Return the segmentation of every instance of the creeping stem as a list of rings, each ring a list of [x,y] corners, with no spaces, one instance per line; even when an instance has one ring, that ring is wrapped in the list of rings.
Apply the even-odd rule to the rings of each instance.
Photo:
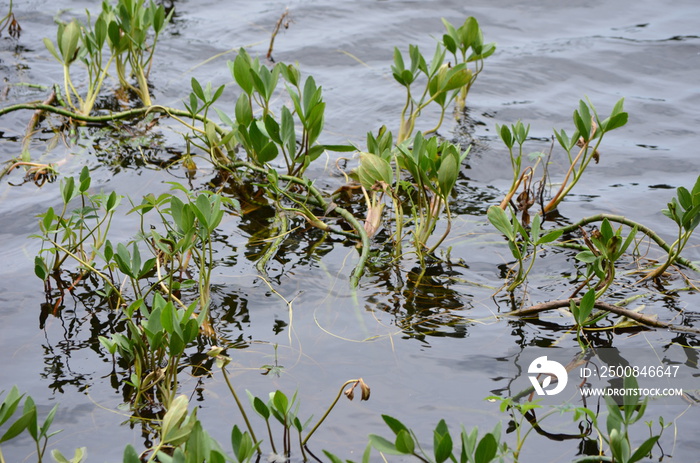
[[[561,229],[565,234],[577,230],[581,226],[596,222],[602,222],[605,218],[609,221],[618,223],[632,227],[637,227],[638,230],[646,235],[667,253],[671,253],[673,251],[671,246],[666,243],[659,235],[649,228],[623,216],[607,214],[604,213],[584,218],[577,222]],[[700,267],[688,260],[680,256],[676,256],[676,261],[682,265],[687,267],[697,272],[700,272]]]

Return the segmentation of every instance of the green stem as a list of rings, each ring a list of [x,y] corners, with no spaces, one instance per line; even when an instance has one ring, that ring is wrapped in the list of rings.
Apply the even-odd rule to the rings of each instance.
[[[174,108],[157,105],[110,113],[106,115],[92,116],[78,113],[70,110],[41,103],[22,103],[0,108],[0,116],[19,110],[40,110],[68,117],[78,121],[93,123],[106,123],[118,120],[134,118],[140,116],[144,116],[152,112],[167,115],[173,117],[183,117],[188,118],[193,116],[190,112]],[[212,121],[197,113],[194,118],[204,123],[213,123],[216,130],[220,135],[227,133]],[[183,124],[185,125],[191,128],[188,124]]]
[[[303,461],[307,461],[308,459],[306,455],[301,435],[301,431],[298,432],[299,443],[302,455],[302,459]]]
[[[275,446],[273,437],[269,421],[269,419],[265,419],[271,446],[273,453],[277,453],[276,447]]]
[[[604,133],[598,138],[597,143],[591,151],[590,146],[591,139],[585,143],[569,168],[560,188],[554,197],[545,207],[544,212],[545,214],[555,209],[576,184],[590,162],[594,158],[593,154],[595,154],[602,141]],[[581,159],[580,169],[576,170],[576,165],[578,162]],[[568,181],[571,174],[573,174],[573,177],[570,183]]]
[[[406,102],[402,110],[401,115],[399,132],[398,134],[396,143],[397,145],[404,141],[410,134],[406,135],[406,121],[405,116],[411,101],[411,97],[410,86],[406,86],[407,94]]]
[[[152,106],[147,80],[144,74],[143,68],[139,66],[136,74],[137,79],[139,88],[139,93],[144,106],[148,107]]]
[[[439,120],[435,127],[423,133],[426,134],[436,133],[441,126],[444,120],[445,110],[446,112],[445,106],[441,106],[441,112]]]
[[[347,210],[339,206],[335,206],[333,210],[344,219],[355,229],[357,234],[360,238],[362,245],[360,253],[360,258],[356,266],[350,279],[351,288],[356,288],[363,273],[366,262],[369,256],[370,246],[369,238],[363,227],[357,219]],[[312,197],[307,199],[314,201],[316,206],[327,209],[329,205],[327,204],[319,190],[312,185],[309,180],[287,175],[279,175],[280,179],[303,186],[308,190]],[[231,167],[245,167],[249,169],[264,174],[268,173],[266,169],[246,161],[238,161],[233,163]]]
[[[446,211],[447,217],[447,225],[445,231],[438,241],[427,251],[427,255],[433,253],[442,243],[450,233],[452,224],[452,220],[448,202],[446,199],[439,199],[444,203]]]
[[[123,299],[120,292],[107,276],[96,269],[88,263],[82,260],[82,259],[53,240],[50,240],[53,245],[57,248],[61,250],[74,259],[79,263],[89,270],[93,272],[105,281],[119,296],[120,301],[118,303],[122,303]]]
[[[255,435],[246,413],[240,401],[236,392],[231,383],[224,365],[221,369],[226,383],[235,400],[240,411],[243,417],[253,442],[257,442]],[[261,454],[261,451],[258,447],[258,453]]]
[[[596,222],[602,222],[605,218],[609,221],[618,223],[632,227],[637,227],[638,230],[646,235],[665,251],[671,255],[673,249],[651,229],[641,224],[623,216],[608,214],[603,213],[584,218],[577,222],[561,229],[563,233],[568,233],[577,230],[581,226]],[[700,272],[700,268],[692,262],[678,255],[675,259],[677,262],[691,269],[696,272]]]
[[[358,378],[346,381],[341,387],[337,395],[334,400],[321,418],[306,436],[302,442],[302,446],[307,444],[307,443],[310,438],[315,432],[327,417],[331,411],[337,403],[343,393],[344,388],[350,384],[359,382]]]
[[[335,211],[355,228],[356,232],[361,237],[362,247],[360,251],[360,257],[350,279],[350,284],[352,288],[356,288],[359,284],[359,280],[363,274],[366,262],[369,256],[370,246],[369,238],[363,227],[355,217],[348,211],[340,207],[336,207]]]
[[[286,236],[288,229],[288,220],[286,214],[278,208],[276,208],[276,212],[275,223],[279,225],[275,230],[276,235],[273,241],[269,245],[261,257],[256,264],[256,267],[259,272],[265,274],[265,268],[270,259],[276,254],[282,242]]]
[[[97,97],[100,89],[107,74],[107,71],[111,64],[115,56],[112,56],[108,61],[107,65],[102,71],[96,83],[94,88],[90,90],[88,95],[87,95],[81,111],[84,114],[89,115],[93,107]]]

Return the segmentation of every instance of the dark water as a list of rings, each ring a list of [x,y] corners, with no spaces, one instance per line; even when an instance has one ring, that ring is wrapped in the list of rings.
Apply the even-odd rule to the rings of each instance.
[[[700,171],[697,129],[699,123],[700,5],[693,1],[506,2],[421,1],[338,1],[248,2],[175,1],[176,17],[160,43],[151,79],[156,103],[180,107],[192,77],[218,85],[232,83],[226,63],[242,45],[253,55],[265,55],[272,27],[286,6],[294,22],[276,38],[274,59],[294,63],[323,86],[327,107],[324,143],[363,142],[367,130],[397,126],[404,95],[389,72],[393,48],[419,44],[425,53],[432,53],[435,38],[443,33],[442,16],[457,25],[471,14],[479,20],[488,41],[496,41],[499,49],[487,62],[467,102],[477,144],[463,169],[453,207],[458,214],[444,249],[451,247],[450,260],[430,267],[421,287],[414,289],[411,280],[417,264],[410,255],[397,268],[387,268],[384,260],[371,264],[356,293],[347,282],[358,255],[352,245],[310,233],[293,235],[284,244],[285,254],[268,266],[269,285],[259,278],[252,259],[257,249],[250,237],[267,224],[265,216],[224,218],[217,244],[213,316],[223,337],[247,347],[233,352],[237,387],[263,395],[272,390],[299,391],[302,415],[319,417],[345,379],[362,376],[373,389],[369,403],[341,403],[311,442],[313,450],[330,449],[342,457],[359,459],[369,433],[388,434],[379,414],[391,414],[409,424],[428,445],[433,427],[443,417],[455,431],[460,424],[487,429],[508,418],[484,398],[509,386],[497,359],[513,365],[515,353],[527,346],[576,347],[570,317],[554,312],[533,323],[494,317],[512,308],[504,293],[493,296],[511,259],[505,244],[485,219],[486,207],[501,200],[512,178],[507,153],[495,136],[494,126],[521,120],[532,125],[530,151],[548,150],[552,127],[571,129],[571,115],[580,98],[588,97],[603,115],[623,96],[630,119],[627,126],[606,136],[600,165],[593,165],[559,210],[566,221],[602,212],[620,214],[648,225],[672,242],[675,226],[660,213],[678,185],[692,186]],[[50,316],[41,330],[38,319],[45,296],[31,265],[40,243],[25,238],[37,230],[36,215],[59,203],[58,184],[15,186],[22,176],[17,172],[0,183],[0,391],[15,385],[33,397],[45,413],[57,402],[62,404],[53,428],[65,430],[51,441],[67,455],[76,447],[88,446],[89,461],[119,461],[125,443],[144,448],[139,425],[130,428],[120,395],[109,383],[111,364],[93,341],[111,315],[86,292],[66,301],[60,317]],[[76,175],[85,164],[92,169],[93,187],[135,197],[168,190],[165,181],[187,181],[182,170],[160,168],[153,160],[169,158],[166,147],[183,148],[178,126],[166,121],[159,126],[152,150],[124,149],[97,133],[68,146],[48,130],[35,136],[30,146],[31,158],[60,164],[61,175]],[[64,8],[63,19],[80,14],[93,3],[32,1],[14,4],[24,32],[19,40],[0,38],[0,72],[10,83],[27,82],[49,85],[62,79],[61,70],[40,41],[56,35],[52,17]],[[182,375],[182,392],[192,394],[205,428],[225,445],[232,425],[241,421],[219,373],[210,379]],[[666,288],[633,285],[636,277],[623,275],[620,297],[641,293],[645,313],[697,327],[699,297],[695,290],[664,294],[661,290],[684,286],[681,280],[667,282]],[[526,304],[568,297],[573,287],[574,251],[549,250],[530,277]],[[649,420],[661,415],[674,426],[663,436],[663,449],[678,461],[696,461],[698,410],[681,401],[671,406],[649,407]],[[698,346],[697,338],[658,330],[614,335],[602,332],[597,341],[621,349],[664,348],[675,343]],[[522,461],[570,461],[576,453],[575,444],[532,436],[523,449]],[[0,118],[0,160],[18,156],[29,113],[23,111]],[[341,186],[333,155],[320,158],[308,172],[323,189]],[[13,86],[2,105],[45,98],[45,92]],[[2,446],[7,461],[22,461],[32,450],[26,438]],[[284,372],[280,378],[260,375],[259,366],[274,362],[274,343]],[[115,236],[132,237],[135,227],[127,217],[113,226]],[[198,188],[215,176],[204,164],[191,186]],[[217,106],[232,113],[236,94],[227,90]],[[698,239],[692,239],[684,254],[690,260],[700,260]],[[450,139],[460,129],[448,120],[440,133]],[[564,164],[554,158],[552,172],[562,173]],[[572,427],[568,417],[552,426]],[[661,258],[652,247],[649,258]]]

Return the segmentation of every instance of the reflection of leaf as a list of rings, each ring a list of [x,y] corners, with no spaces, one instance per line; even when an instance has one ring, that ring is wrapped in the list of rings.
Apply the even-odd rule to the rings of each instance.
[[[271,373],[276,376],[279,377],[283,371],[284,370],[284,366],[280,365],[275,365],[265,364],[267,365],[262,365],[260,368],[265,371],[261,372],[262,375],[267,375]]]

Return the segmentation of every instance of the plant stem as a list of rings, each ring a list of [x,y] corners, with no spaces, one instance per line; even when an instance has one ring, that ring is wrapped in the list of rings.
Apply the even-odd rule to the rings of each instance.
[[[672,324],[660,321],[653,317],[600,301],[596,301],[594,307],[619,315],[632,319],[643,325],[656,328],[668,329],[674,331],[687,333],[700,334],[700,329],[677,325]],[[522,317],[534,315],[544,311],[561,308],[566,308],[570,306],[570,299],[556,300],[534,305],[530,307],[509,312],[504,315]],[[573,299],[576,303],[580,303],[580,299]]]
[[[273,437],[269,421],[269,419],[265,419],[271,446],[273,452],[276,453],[277,453],[276,447],[275,446]]]
[[[561,229],[565,233],[571,232],[577,230],[581,226],[596,222],[600,222],[606,219],[609,221],[619,223],[631,227],[635,227],[650,238],[660,247],[669,254],[672,252],[672,248],[651,229],[637,222],[622,216],[607,214],[604,213],[584,218],[577,222]],[[700,268],[692,262],[678,255],[675,259],[678,263],[700,273]]]
[[[339,206],[335,206],[333,210],[344,219],[355,229],[357,234],[360,238],[362,245],[360,253],[360,258],[354,270],[350,279],[350,284],[352,288],[356,288],[363,273],[366,262],[369,256],[370,246],[369,238],[364,228],[356,218],[347,210]],[[328,209],[329,207],[319,190],[312,185],[309,180],[289,175],[279,175],[280,179],[303,186],[308,190],[312,197],[307,199],[313,200],[315,206]],[[231,166],[232,168],[241,167],[245,167],[249,169],[264,174],[268,173],[266,169],[246,161],[236,161]]]
[[[182,117],[184,118],[193,117],[203,123],[212,123],[219,135],[227,133],[212,121],[200,114],[193,116],[190,112],[174,108],[157,105],[138,108],[108,114],[99,116],[92,116],[72,111],[64,108],[38,103],[22,103],[0,108],[0,116],[19,110],[40,110],[64,116],[79,121],[93,123],[104,123],[146,115],[152,112],[163,114],[173,117]],[[178,119],[182,123],[191,129],[192,126]]]
[[[350,384],[359,382],[359,379],[352,379],[347,381],[341,386],[339,391],[337,395],[334,400],[324,414],[316,424],[302,441],[302,446],[307,444],[307,443],[310,438],[323,422],[337,403],[343,393],[344,388]]]
[[[231,383],[225,368],[225,366],[222,366],[221,369],[226,383],[235,400],[240,411],[243,417],[253,442],[257,442],[255,435],[246,413],[240,401],[236,392]],[[258,447],[258,453],[261,454],[261,451]]]

